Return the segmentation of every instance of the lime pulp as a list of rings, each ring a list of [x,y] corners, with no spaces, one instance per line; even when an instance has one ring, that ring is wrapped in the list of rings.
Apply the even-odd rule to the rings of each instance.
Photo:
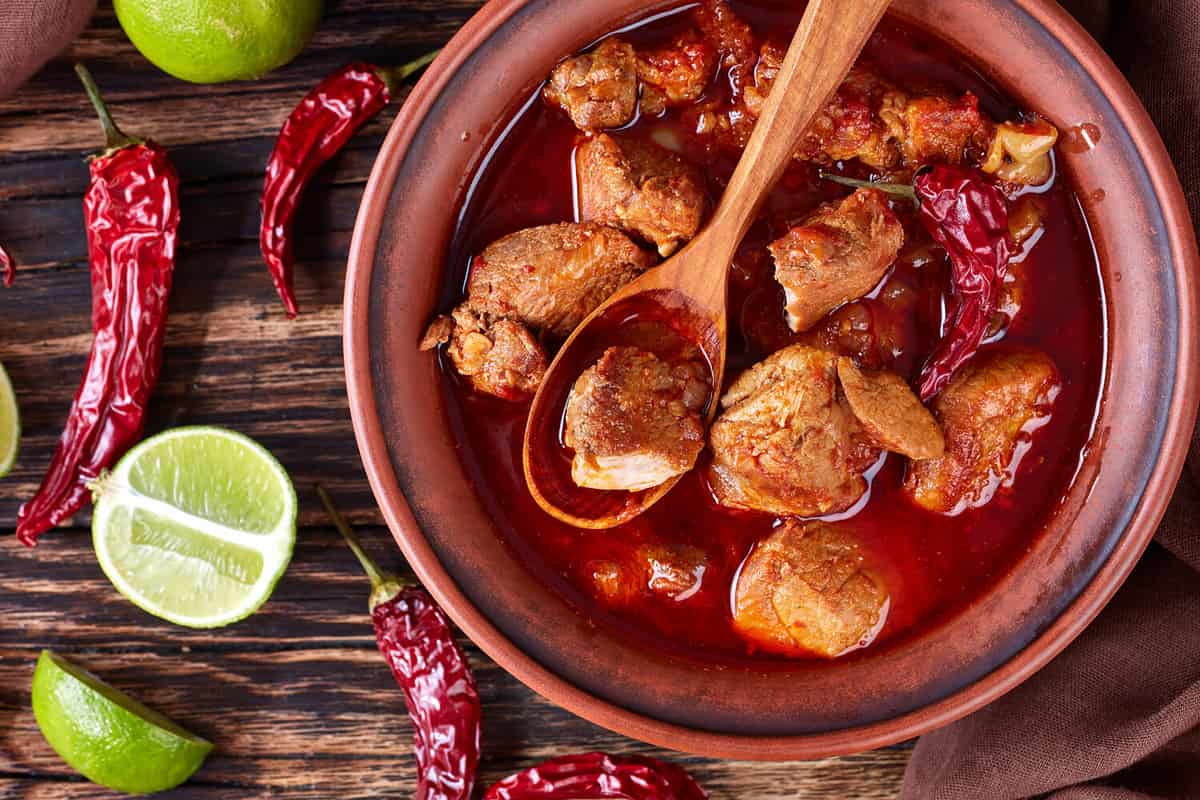
[[[11,469],[16,459],[19,450],[20,430],[19,410],[12,384],[4,368],[0,364],[0,478],[4,477]]]
[[[214,427],[183,427],[159,434],[135,446],[95,488],[99,496],[93,516],[93,542],[99,563],[111,582],[124,596],[149,613],[180,625],[198,628],[221,627],[250,615],[266,602],[290,560],[295,541],[297,502],[293,484],[281,465],[267,450],[241,434]]]

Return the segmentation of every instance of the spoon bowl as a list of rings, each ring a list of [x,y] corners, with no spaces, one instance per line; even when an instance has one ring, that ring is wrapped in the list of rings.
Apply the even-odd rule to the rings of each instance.
[[[705,423],[711,422],[718,406],[715,387],[720,387],[724,367],[725,307],[709,308],[698,305],[693,298],[673,288],[654,284],[662,275],[654,269],[626,287],[584,321],[568,339],[534,399],[525,430],[523,462],[528,488],[538,504],[555,518],[581,529],[608,529],[632,519],[669,492],[682,475],[641,491],[609,491],[578,486],[571,477],[571,456],[562,439],[566,402],[575,379],[598,359],[609,346],[631,346],[652,352],[669,363],[681,357],[683,347],[698,348],[708,368],[710,389],[705,408]]]
[[[577,377],[597,360],[607,347],[627,343],[657,352],[664,345],[653,336],[622,333],[629,321],[654,320],[700,349],[710,367],[710,391],[706,407],[706,424],[715,417],[725,366],[727,322],[726,294],[729,266],[760,205],[792,159],[799,138],[844,79],[887,7],[889,0],[810,0],[751,137],[709,224],[679,252],[622,288],[597,308],[570,335],[547,370],[532,403],[523,440],[523,468],[528,489],[541,508],[555,518],[580,528],[609,529],[633,519],[668,493],[680,476],[651,488],[633,492],[597,490],[576,486],[570,475],[570,453],[561,440],[566,400]]]

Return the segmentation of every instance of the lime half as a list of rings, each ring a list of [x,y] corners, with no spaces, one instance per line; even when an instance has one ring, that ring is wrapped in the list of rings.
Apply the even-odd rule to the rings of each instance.
[[[15,462],[18,453],[20,436],[20,427],[19,412],[14,391],[10,380],[2,365],[0,365],[0,478],[4,477],[10,470]]]
[[[198,628],[218,627],[242,619],[257,610],[268,598],[290,560],[295,540],[297,501],[292,482],[280,464],[267,450],[243,435],[213,427],[183,427],[159,434],[134,447],[96,487],[99,497],[93,515],[93,541],[99,563],[117,590],[147,612],[180,625]]]
[[[140,794],[170,789],[188,779],[201,765],[212,748],[212,743],[189,733],[162,715],[106,684],[94,675],[49,651],[42,651],[34,675],[32,690],[32,704],[35,717],[46,740],[64,761],[93,782],[127,793]]]

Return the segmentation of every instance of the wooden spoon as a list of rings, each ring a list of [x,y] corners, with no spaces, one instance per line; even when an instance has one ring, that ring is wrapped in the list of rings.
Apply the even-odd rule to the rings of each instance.
[[[739,244],[753,222],[760,205],[791,162],[800,137],[843,80],[886,9],[889,0],[810,0],[747,146],[708,226],[675,255],[619,290],[581,323],[565,342],[549,368],[533,400],[523,443],[523,464],[527,485],[536,502],[550,515],[579,528],[604,529],[629,521],[663,497],[679,479],[637,492],[592,490],[576,486],[570,477],[569,456],[559,440],[566,399],[575,380],[603,351],[605,344],[620,344],[619,325],[624,319],[651,317],[668,321],[700,346],[712,369],[712,388],[707,407],[708,423],[715,415],[725,366],[727,323],[727,273]]]

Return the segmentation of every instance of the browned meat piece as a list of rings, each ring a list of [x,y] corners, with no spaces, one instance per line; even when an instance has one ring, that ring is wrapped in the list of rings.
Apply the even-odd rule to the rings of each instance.
[[[617,38],[610,38],[603,41],[591,52],[568,58],[555,67],[543,92],[546,99],[564,109],[578,128],[588,130],[623,126],[633,119],[637,104],[637,68],[635,52],[631,45]]]
[[[998,178],[1009,183],[1029,185],[1040,185],[1050,178],[1053,167],[1050,156],[1051,151],[1058,139],[1058,130],[1047,121],[1033,114],[1029,119],[1021,122],[1008,122],[997,126],[987,157],[981,167],[983,171],[996,174]]]
[[[523,400],[537,390],[547,365],[545,350],[530,332],[530,328],[562,337],[570,333],[586,316],[615,291],[653,263],[653,256],[639,248],[626,235],[612,228],[591,224],[562,223],[521,230],[492,243],[475,259],[468,282],[468,298],[447,317],[440,317],[431,324],[420,345],[424,351],[448,342],[447,353],[458,372],[469,378],[477,390],[512,400]]]
[[[641,111],[653,115],[661,114],[668,107],[692,102],[701,97],[714,76],[718,64],[719,56],[714,44],[700,39],[694,32],[689,31],[667,46],[639,53],[637,60],[637,73],[642,85],[641,96]]]
[[[1010,204],[1008,218],[1009,232],[1015,246],[1014,258],[1021,256],[1026,252],[1025,244],[1044,231],[1046,218],[1050,213],[1045,197],[1039,194],[1023,194]]]
[[[812,122],[802,138],[797,158],[826,164],[854,159],[879,170],[886,170],[894,167],[899,161],[899,151],[879,113],[890,85],[868,69],[855,66],[820,114]],[[783,60],[780,50],[779,64]]]
[[[936,95],[910,97],[896,90],[890,90],[884,96],[880,114],[900,148],[904,164],[911,167],[937,162],[956,164],[981,155],[986,151],[993,138],[992,124],[980,114],[976,97],[968,92],[956,100]]]
[[[978,111],[978,99],[969,92],[956,99],[938,95],[910,96],[866,67],[856,66],[802,137],[796,158],[825,164],[854,159],[878,170],[888,171],[902,165],[910,169],[932,162],[960,163],[966,158],[981,158],[996,141],[993,151],[999,160],[1005,142],[1012,141],[1018,150],[1022,145],[1018,140],[993,136],[993,124]],[[763,47],[754,70],[753,82],[744,89],[744,110],[752,118],[759,116],[786,52],[779,44],[767,43]]]
[[[995,309],[985,339],[990,339],[1005,330],[1020,313],[1022,308],[1028,301],[1029,290],[1026,257],[1040,240],[1045,228],[1045,219],[1049,212],[1044,196],[1033,193],[1020,195],[1009,207],[1009,230],[1015,249],[1005,274]]]
[[[764,650],[792,656],[817,655],[831,659],[870,644],[885,622],[889,602],[888,591],[864,569],[864,558],[853,539],[836,526],[819,522],[804,523],[788,521],[756,546],[743,565],[734,588],[734,625],[745,638]]]
[[[592,311],[615,291],[654,263],[654,257],[634,244],[626,235],[612,228],[591,223],[560,223],[525,229],[504,237],[486,247],[473,263],[467,289],[472,308],[499,318],[513,318],[534,329],[564,338]]]
[[[914,352],[919,343],[915,318],[921,288],[911,273],[897,275],[894,271],[873,298],[862,298],[844,305],[824,318],[800,337],[799,342],[850,357],[858,364],[869,369],[893,369],[899,360]],[[903,252],[898,258],[906,258]]]
[[[1047,423],[1050,417],[1052,403],[1059,390],[1057,371],[1051,359],[1041,352],[1023,350],[977,355],[934,400],[933,410],[945,433],[946,453],[938,458],[911,463],[903,487],[918,504],[931,510],[952,515],[988,503],[998,488],[1010,486],[1033,431]]]
[[[572,478],[578,485],[594,489],[635,491],[654,487],[691,469],[703,447],[704,427],[701,415],[709,390],[701,365],[693,363],[670,365],[650,353],[630,347],[608,348],[598,362],[580,375],[572,389],[566,405],[564,443],[574,450]]]
[[[838,361],[838,374],[848,405],[870,438],[882,448],[905,455],[914,460],[933,458],[942,455],[944,450],[943,433],[930,412],[925,408],[906,382],[894,373],[884,371],[876,372],[863,372],[849,358],[841,357]]]
[[[466,302],[454,309],[450,317],[440,317],[432,323],[420,345],[423,351],[448,342],[447,353],[458,372],[467,377],[478,391],[515,401],[526,399],[535,392],[547,368],[546,355],[542,347],[521,323],[510,319],[492,319],[485,313],[478,313]]]
[[[778,351],[739,376],[721,399],[723,411],[710,430],[710,446],[713,454],[708,480],[719,502],[729,507],[763,511],[779,515],[814,516],[841,511],[853,505],[867,489],[862,473],[880,454],[869,442],[843,397],[839,397],[835,355],[798,344]]]
[[[637,549],[637,557],[644,567],[645,585],[650,591],[678,601],[687,600],[700,590],[707,565],[707,559],[704,552],[698,548],[684,545],[643,545]]]
[[[864,295],[877,285],[888,268],[895,260],[904,239],[903,227],[888,205],[886,196],[877,189],[860,189],[839,203],[823,205],[784,236],[769,245],[776,267],[776,278],[785,290],[788,325],[794,332],[807,330],[833,309]]]
[[[621,606],[628,605],[641,594],[644,584],[631,568],[617,561],[607,560],[590,562],[587,567],[591,575],[591,580],[597,597],[611,606]]]
[[[786,52],[784,48],[773,42],[763,43],[750,80],[743,79],[745,85],[742,88],[743,100],[746,110],[755,118],[761,115],[767,97],[781,67]]]
[[[441,315],[434,319],[426,330],[418,346],[419,351],[428,351],[448,342],[451,338],[456,326],[451,316]]]
[[[856,65],[823,110],[819,113],[801,139],[796,155],[798,159],[828,164],[838,161],[856,159],[878,169],[890,169],[899,162],[899,151],[888,130],[878,113],[889,85],[872,72]],[[746,114],[753,120],[759,116],[785,56],[785,48],[769,41],[763,46],[753,73],[753,81],[744,87],[743,102]]]
[[[802,138],[798,157],[804,160],[825,164],[854,159],[879,170],[892,169],[898,161],[895,143],[886,134],[866,102],[846,87],[841,87],[824,110],[814,120]]]
[[[697,169],[675,154],[650,142],[617,138],[602,134],[580,144],[576,154],[581,216],[585,220],[612,225],[639,236],[654,244],[662,256],[667,256],[698,233],[707,207],[704,178]]]
[[[747,24],[734,13],[724,0],[706,0],[695,11],[694,18],[698,27],[706,41],[711,42],[720,54],[722,64],[727,68],[747,70],[751,69],[757,56],[757,43],[753,32]]]
[[[700,590],[708,565],[708,558],[704,551],[692,546],[676,544],[649,543],[638,546],[632,553],[617,560],[609,559],[592,561],[585,565],[597,597],[610,606],[627,606],[648,592],[681,602],[689,599]]]
[[[721,399],[723,411],[710,428],[711,462],[707,479],[721,505],[788,516],[809,517],[844,511],[860,499],[867,487],[863,474],[884,448],[921,459],[938,447],[940,434],[933,420],[899,376],[861,372],[844,357],[798,343],[782,349],[740,375]],[[849,377],[845,391],[839,390],[839,371]],[[881,400],[894,404],[894,408],[880,408]],[[846,394],[855,396],[856,409]],[[839,361],[848,362],[840,371]]]

